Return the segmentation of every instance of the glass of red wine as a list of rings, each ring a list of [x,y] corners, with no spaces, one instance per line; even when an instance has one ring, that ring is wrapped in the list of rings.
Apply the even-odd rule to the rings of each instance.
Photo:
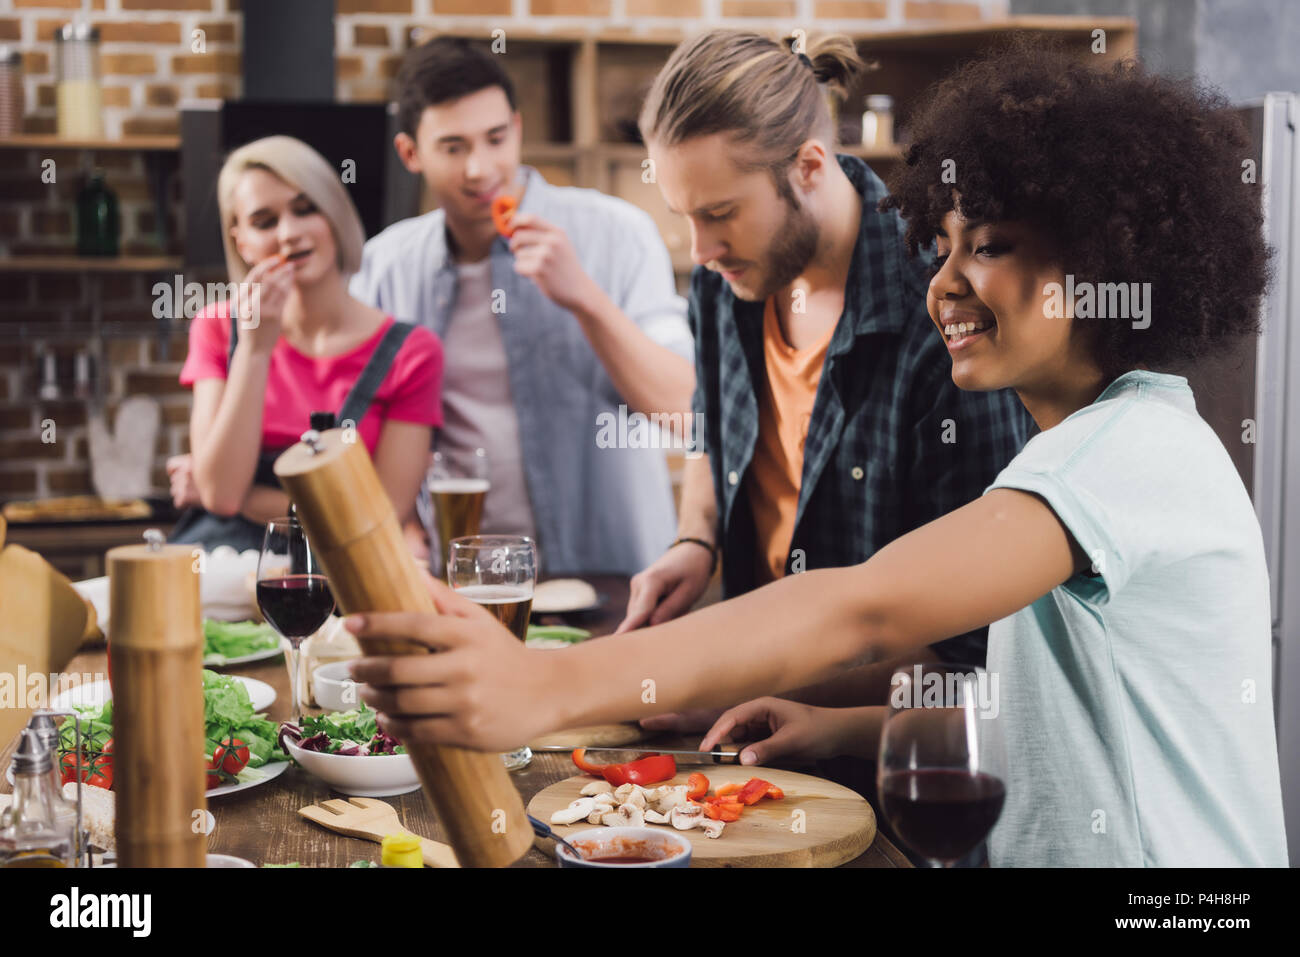
[[[335,606],[328,580],[319,567],[300,524],[294,516],[268,522],[257,572],[256,594],[258,605],[265,619],[281,637],[289,672],[291,700],[291,721],[299,724],[301,717],[301,698],[298,679],[298,650],[303,640],[317,631],[329,617]]]
[[[911,665],[894,670],[886,716],[882,727],[878,767],[878,791],[884,813],[900,839],[937,866],[952,867],[981,844],[999,818],[1005,798],[1005,754],[996,702],[989,697],[997,688],[982,668],[941,663]]]

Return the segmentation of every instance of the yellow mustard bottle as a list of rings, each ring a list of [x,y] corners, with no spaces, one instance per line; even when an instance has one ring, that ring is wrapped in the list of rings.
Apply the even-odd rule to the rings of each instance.
[[[410,834],[399,833],[385,836],[381,843],[381,864],[385,867],[396,867],[419,868],[424,866],[420,839]]]

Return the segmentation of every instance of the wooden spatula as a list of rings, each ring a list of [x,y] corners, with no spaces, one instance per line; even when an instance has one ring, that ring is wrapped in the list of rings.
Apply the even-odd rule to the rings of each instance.
[[[401,823],[394,808],[384,801],[363,797],[352,797],[346,800],[333,799],[299,809],[299,815],[328,829],[351,836],[380,843],[385,836],[396,833],[411,833]],[[459,866],[452,848],[446,844],[419,837],[424,863],[428,867],[454,868]]]

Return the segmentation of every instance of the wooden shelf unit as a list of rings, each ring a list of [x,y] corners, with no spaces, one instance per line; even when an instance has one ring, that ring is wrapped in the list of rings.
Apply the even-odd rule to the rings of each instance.
[[[181,272],[183,265],[182,257],[158,256],[108,256],[46,255],[19,255],[0,258],[0,273],[63,273],[154,272]]]
[[[97,139],[65,138],[52,134],[23,134],[6,138],[0,138],[0,149],[36,149],[159,152],[178,152],[180,148],[180,135],[150,135],[132,136],[116,139]]]
[[[636,33],[615,28],[592,32],[509,32],[503,64],[515,83],[517,102],[524,118],[523,160],[555,184],[592,187],[627,200],[647,211],[658,224],[678,274],[689,273],[689,231],[685,220],[669,214],[656,185],[641,182],[645,148],[636,140],[636,118],[646,91],[677,43],[689,34],[670,30]],[[882,177],[902,159],[903,147],[871,148],[860,146],[861,117],[867,94],[883,93],[894,97],[895,128],[905,139],[908,120],[920,97],[933,83],[1013,33],[1029,33],[1036,41],[1060,43],[1083,57],[1109,62],[1137,54],[1137,22],[1125,17],[1021,16],[994,21],[929,27],[923,26],[851,34],[862,56],[874,66],[840,109],[842,151],[864,158]],[[489,47],[483,32],[422,30],[421,41],[436,35],[459,36]],[[1105,30],[1106,53],[1092,54],[1093,30]]]

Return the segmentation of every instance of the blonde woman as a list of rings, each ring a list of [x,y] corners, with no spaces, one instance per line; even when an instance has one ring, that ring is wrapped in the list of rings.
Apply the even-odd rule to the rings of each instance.
[[[340,424],[352,420],[400,517],[410,515],[427,462],[432,429],[440,423],[441,344],[432,332],[395,319],[347,294],[347,277],[358,270],[365,236],[358,214],[337,173],[324,158],[298,139],[275,135],[248,144],[233,152],[218,175],[218,198],[230,279],[242,287],[234,313],[228,300],[210,306],[194,319],[181,382],[194,388],[189,459],[169,462],[176,504],[190,506],[173,533],[173,541],[260,548],[264,522],[286,513],[289,502],[270,469],[274,456],[299,439],[314,411],[333,412]]]

